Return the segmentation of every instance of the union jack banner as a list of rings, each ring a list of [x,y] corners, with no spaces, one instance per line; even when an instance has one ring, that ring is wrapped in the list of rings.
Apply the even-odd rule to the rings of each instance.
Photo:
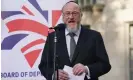
[[[32,78],[36,77],[41,76],[41,75],[38,69],[38,65],[40,61],[41,54],[43,50],[48,33],[49,26],[50,27],[52,27],[56,25],[61,22],[62,22],[60,18],[61,18],[61,7],[69,0],[43,0],[43,3],[41,2],[42,0],[27,0],[21,7],[20,11],[1,11],[2,22],[5,24],[2,27],[2,39],[1,43],[2,57],[2,70],[1,75],[2,79],[16,78],[14,79],[20,78],[20,77],[24,79],[24,78],[29,79],[26,77],[32,77]],[[54,5],[60,7],[56,9],[55,10],[55,6]],[[16,3],[14,5],[10,5],[11,7],[18,3]],[[50,2],[54,2],[55,3],[50,3]],[[45,5],[43,5],[44,2]],[[61,3],[58,2],[60,1]],[[55,4],[53,5],[50,4]]]

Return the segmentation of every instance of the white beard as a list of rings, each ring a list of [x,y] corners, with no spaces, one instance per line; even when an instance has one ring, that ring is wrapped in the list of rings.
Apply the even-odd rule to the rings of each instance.
[[[78,31],[79,27],[77,27],[71,28],[67,26],[67,30],[71,33],[71,32],[76,33]]]

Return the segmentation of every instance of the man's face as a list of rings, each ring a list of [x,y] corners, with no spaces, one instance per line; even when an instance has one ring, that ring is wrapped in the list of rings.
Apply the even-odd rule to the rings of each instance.
[[[81,20],[82,14],[80,8],[76,3],[71,2],[67,4],[66,4],[62,10],[63,14],[63,20],[66,25],[67,23],[67,26],[71,27],[69,28],[74,28],[78,26],[79,26]]]

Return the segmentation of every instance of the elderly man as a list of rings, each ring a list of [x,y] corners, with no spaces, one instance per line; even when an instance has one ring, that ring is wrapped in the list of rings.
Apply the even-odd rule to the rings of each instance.
[[[86,28],[80,24],[81,19],[82,15],[81,9],[79,5],[75,2],[73,1],[69,1],[64,5],[62,9],[62,13],[64,25],[60,25],[58,26],[62,28],[56,32],[57,37],[57,45],[56,52],[58,56],[58,70],[59,74],[58,76],[59,80],[69,80],[69,78],[68,73],[63,70],[65,64],[66,65],[71,66],[73,69],[73,74],[76,75],[80,75],[85,72],[85,76],[84,80],[98,80],[98,77],[108,72],[111,68],[106,50],[104,44],[101,34],[99,32],[91,30],[87,28]],[[42,58],[40,64],[39,63],[39,68],[43,76],[47,78],[49,80],[51,80],[53,75],[54,70],[53,69],[53,65],[54,47],[54,34],[55,32],[53,32],[49,34],[45,45],[44,50],[42,54]]]

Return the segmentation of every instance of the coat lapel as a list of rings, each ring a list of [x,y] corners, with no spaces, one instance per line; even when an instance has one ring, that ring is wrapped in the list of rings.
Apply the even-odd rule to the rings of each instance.
[[[78,55],[81,50],[82,45],[84,44],[86,35],[85,34],[85,30],[81,25],[81,30],[78,40],[74,54],[72,59],[71,63],[75,63],[74,62],[76,59]]]
[[[60,55],[64,56],[61,58],[64,58],[69,65],[70,61],[67,48],[66,40],[65,33],[65,29],[64,29],[58,32],[58,36],[57,37],[60,49],[59,53],[60,52],[61,52]]]

